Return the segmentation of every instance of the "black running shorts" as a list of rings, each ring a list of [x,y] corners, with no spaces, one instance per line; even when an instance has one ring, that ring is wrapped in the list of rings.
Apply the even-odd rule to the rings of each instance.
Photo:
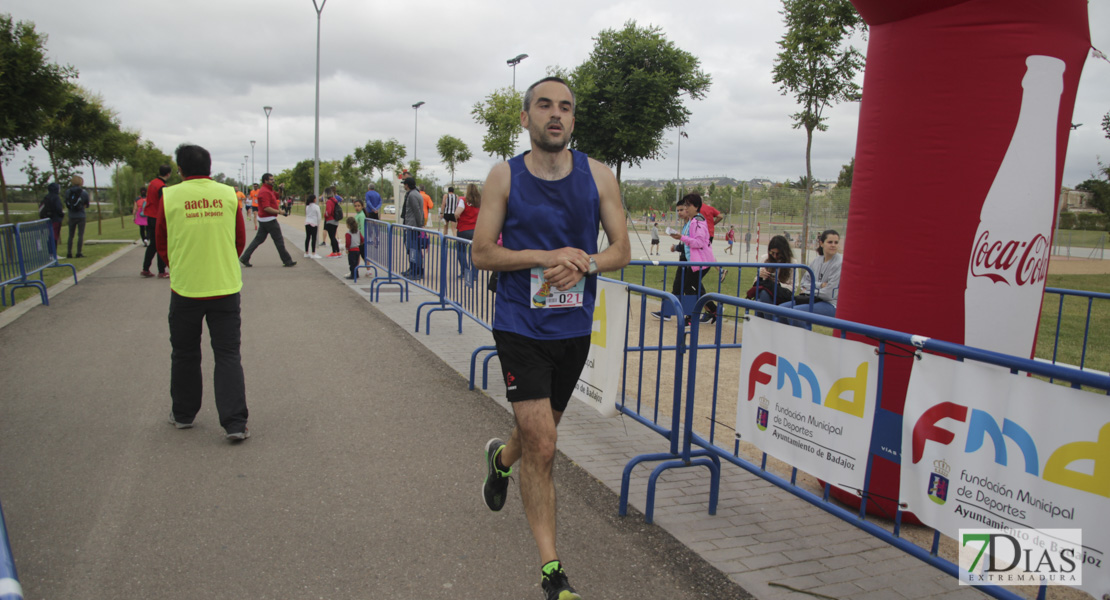
[[[493,334],[506,387],[509,402],[549,398],[553,409],[561,413],[565,410],[588,357],[590,345],[590,335],[558,340],[540,340],[509,332],[494,330]]]
[[[443,216],[443,220],[449,222],[456,222],[456,216],[453,214],[444,214]]]

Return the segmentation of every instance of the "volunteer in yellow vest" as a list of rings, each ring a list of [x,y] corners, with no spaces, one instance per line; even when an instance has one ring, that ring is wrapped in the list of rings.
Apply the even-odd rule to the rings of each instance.
[[[241,329],[240,294],[242,279],[238,258],[245,245],[245,224],[234,189],[210,179],[211,158],[209,152],[200,146],[184,144],[176,148],[176,160],[184,181],[163,190],[163,216],[158,221],[155,236],[158,253],[167,265],[171,264],[169,322],[172,352],[170,391],[172,406],[168,421],[178,429],[190,429],[200,408],[202,395],[201,340],[202,322],[207,322],[215,362],[214,393],[219,420],[229,440],[239,442],[249,437],[245,385],[240,352]]]

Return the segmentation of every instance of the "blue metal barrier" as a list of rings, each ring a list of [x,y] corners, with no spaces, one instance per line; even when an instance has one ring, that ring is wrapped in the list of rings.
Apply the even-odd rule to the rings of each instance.
[[[717,443],[712,417],[709,435],[703,437],[695,431],[694,423],[698,354],[705,346],[699,346],[700,323],[694,321],[690,333],[690,348],[687,371],[682,442],[678,455],[680,460],[688,460],[695,446],[718,456],[775,485],[952,576],[958,576],[958,566],[938,556],[940,532],[934,530],[932,550],[926,550],[899,536],[903,511],[898,509],[893,518],[893,532],[867,520],[865,509],[869,495],[872,460],[872,452],[868,456],[861,502],[858,512],[844,509],[829,500],[830,485],[826,483],[821,496],[800,487],[796,483],[797,468],[792,468],[789,481],[767,470],[767,455],[763,453],[761,465],[756,465],[740,456],[739,440],[734,440],[732,451]],[[878,341],[879,375],[877,406],[882,405],[882,371],[888,354],[887,345],[896,345],[1004,367],[1015,373],[1023,372],[1067,381],[1074,387],[1087,386],[1110,392],[1110,377],[1076,369],[1062,367],[942,341],[923,338],[904,333],[718,294],[706,294],[695,306],[699,309],[710,301],[737,306],[748,311],[759,311],[835,329],[842,338],[850,334],[858,334]],[[895,424],[888,419],[897,418],[896,426],[901,427],[901,416],[878,408],[875,417],[877,430],[881,419],[887,428]],[[1000,587],[978,587],[981,591],[994,597],[1017,600],[1020,596]],[[718,355],[723,347],[715,344],[714,348]],[[713,409],[715,415],[717,399],[714,395]],[[1041,598],[1046,588],[1041,587]]]
[[[48,218],[34,221],[15,224],[13,234],[16,263],[19,273],[14,279],[9,279],[11,240],[7,239],[8,233],[5,229],[0,240],[2,247],[0,260],[3,264],[3,269],[0,273],[0,305],[6,305],[4,288],[10,285],[10,293],[13,306],[15,302],[15,290],[30,287],[38,289],[42,304],[49,305],[48,293],[44,281],[44,269],[67,267],[71,269],[76,284],[77,280],[76,268],[70,264],[59,263],[51,224]],[[40,275],[38,281],[29,278],[36,274]]]
[[[2,507],[0,507],[0,600],[22,600],[23,596],[17,573],[4,518]]]
[[[4,286],[20,280],[22,276],[20,266],[15,224],[2,224],[0,228],[0,299],[4,300],[6,306],[6,300],[3,293]]]
[[[375,274],[370,282],[370,292],[371,300],[375,302],[380,301],[381,288],[388,285],[394,285],[398,287],[401,303],[408,300],[408,282],[394,274],[392,267],[394,250],[391,241],[391,235],[392,225],[378,220],[367,219],[364,225],[364,234],[366,242],[366,264],[356,268],[356,279],[359,269],[369,270],[373,268]]]
[[[1055,294],[1059,296],[1054,340],[1053,343],[1051,364],[1057,364],[1060,339],[1061,327],[1064,320],[1064,302],[1066,297],[1070,297],[1086,299],[1086,314],[1084,326],[1083,340],[1078,368],[1082,370],[1086,368],[1087,352],[1091,334],[1092,312],[1095,300],[1110,301],[1110,294],[1104,293],[1054,288],[1045,288],[1045,294]]]

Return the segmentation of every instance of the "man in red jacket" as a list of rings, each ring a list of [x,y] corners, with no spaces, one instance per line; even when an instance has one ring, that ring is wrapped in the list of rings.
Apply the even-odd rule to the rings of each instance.
[[[297,265],[286,250],[282,232],[276,217],[281,213],[279,206],[280,202],[273,188],[273,175],[266,172],[262,177],[262,186],[257,196],[258,218],[258,232],[246,251],[238,258],[244,267],[251,267],[250,258],[257,247],[266,240],[268,236],[272,236],[284,267],[290,267]]]
[[[156,178],[152,179],[147,188],[147,202],[143,213],[147,218],[147,239],[154,240],[158,220],[162,219],[163,205],[163,196],[162,189],[166,184],[166,180],[172,171],[170,165],[162,165]],[[150,270],[151,262],[157,257],[158,278],[169,278],[166,267],[161,256],[157,254],[155,246],[152,242],[146,249],[142,266],[141,277],[154,277]]]

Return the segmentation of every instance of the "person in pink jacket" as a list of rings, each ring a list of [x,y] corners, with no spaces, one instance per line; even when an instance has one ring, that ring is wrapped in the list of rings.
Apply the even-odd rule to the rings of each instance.
[[[680,261],[696,263],[710,263],[716,261],[710,245],[709,229],[705,217],[700,214],[702,202],[701,196],[695,192],[686,195],[677,203],[676,210],[683,224],[682,233],[670,233],[671,237],[681,242],[672,249],[680,252]],[[676,295],[693,295],[699,297],[706,293],[701,280],[709,272],[710,267],[702,265],[693,265],[676,271],[672,292]],[[700,316],[701,322],[715,322],[717,317],[717,305],[711,302],[706,304],[706,312]],[[669,317],[657,312],[651,314],[663,320],[669,320]],[[686,316],[688,325],[691,317]]]

